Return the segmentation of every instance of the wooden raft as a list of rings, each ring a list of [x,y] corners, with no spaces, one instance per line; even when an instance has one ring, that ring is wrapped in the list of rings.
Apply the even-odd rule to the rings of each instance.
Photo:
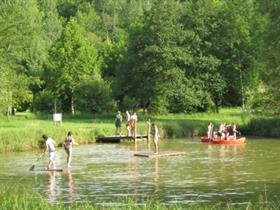
[[[149,137],[146,135],[138,135],[134,138],[133,136],[128,136],[124,135],[122,136],[110,136],[98,137],[96,138],[96,142],[101,143],[120,143],[122,139],[123,140],[135,140],[146,139]]]
[[[172,156],[184,155],[186,153],[184,152],[178,152],[166,151],[164,152],[160,152],[156,154],[157,153],[151,153],[153,152],[147,153],[135,153],[134,156],[143,157],[153,158],[157,157]]]

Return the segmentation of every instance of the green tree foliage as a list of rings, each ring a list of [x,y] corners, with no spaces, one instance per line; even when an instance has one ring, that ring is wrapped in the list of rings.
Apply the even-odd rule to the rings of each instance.
[[[181,55],[179,62],[180,67],[184,70],[186,76],[194,85],[197,92],[196,97],[201,101],[196,110],[213,110],[218,111],[218,108],[221,104],[224,91],[225,83],[219,68],[221,61],[211,51],[213,44],[212,38],[215,37],[215,33],[217,29],[217,23],[218,19],[217,15],[219,8],[214,1],[204,0],[200,0],[196,1],[187,1],[183,4],[182,21],[184,28],[184,32],[185,36],[183,41],[183,45],[186,53]]]
[[[218,111],[220,106],[240,106],[245,105],[260,111],[279,112],[280,95],[278,90],[279,82],[279,19],[280,5],[278,1],[237,0],[233,1],[217,0],[128,0],[1,0],[0,8],[0,113],[9,113],[13,105],[20,110],[32,109],[42,111],[53,111],[55,101],[58,110],[66,112],[82,111],[89,112],[101,112],[116,108],[128,109],[141,108],[156,112],[191,112],[211,110]]]
[[[131,45],[128,53],[131,55],[126,72],[121,74],[126,74],[122,86],[126,86],[126,94],[131,97],[134,95],[138,96],[138,100],[136,106],[146,108],[157,111],[164,111],[168,104],[167,97],[172,89],[174,84],[178,82],[180,77],[184,76],[182,71],[176,66],[176,58],[180,51],[179,47],[177,45],[183,35],[182,26],[178,21],[179,15],[179,4],[172,1],[157,1],[151,10],[146,12],[144,21],[144,25],[140,32],[135,34],[130,40]]]
[[[50,65],[50,81],[48,81],[48,84],[59,100],[66,101],[66,107],[62,107],[66,110],[70,111],[74,114],[75,109],[74,102],[74,98],[76,89],[79,83],[85,78],[90,76],[92,78],[100,78],[100,69],[101,61],[98,56],[96,48],[93,47],[88,40],[83,37],[80,26],[78,25],[76,20],[73,17],[67,24],[63,32],[61,37],[54,45],[50,51],[50,59],[49,57]]]
[[[280,100],[280,95],[279,91],[280,85],[280,43],[279,39],[280,29],[280,19],[279,15],[280,9],[280,2],[275,0],[270,1],[262,1],[260,5],[261,5],[262,12],[266,15],[267,19],[267,26],[264,39],[265,47],[261,55],[263,56],[264,67],[261,72],[263,81],[259,87],[256,90],[253,95],[255,96],[252,102],[253,106],[257,108],[260,111],[265,112],[276,113],[280,113],[280,106],[279,108]]]
[[[1,75],[1,81],[7,81],[2,83],[2,92],[6,92],[7,98],[3,96],[5,102],[9,101],[9,106],[17,106],[18,110],[29,108],[25,106],[30,104],[32,98],[31,93],[27,86],[33,82],[32,77],[40,68],[46,55],[44,46],[44,42],[42,38],[41,18],[41,14],[38,9],[36,0],[29,0],[24,2],[19,0],[11,1],[7,1],[0,2],[0,23],[1,27],[0,34],[0,52],[1,60],[0,67],[3,72]]]
[[[235,1],[222,1],[217,5],[219,6],[218,15],[219,20],[217,21],[218,27],[215,33],[211,38],[213,41],[212,53],[216,55],[221,61],[220,70],[226,83],[223,101],[223,105],[245,105],[246,92],[254,86],[257,72],[257,61],[259,57],[260,51],[259,47],[260,43],[261,34],[264,28],[261,18],[257,9],[257,5],[255,1],[246,1],[239,0]]]
[[[86,79],[79,84],[76,91],[77,109],[81,112],[88,112],[86,113],[97,112],[112,111],[117,108],[116,107],[115,103],[112,97],[112,93],[111,88],[108,82],[103,81],[105,80],[97,79]]]

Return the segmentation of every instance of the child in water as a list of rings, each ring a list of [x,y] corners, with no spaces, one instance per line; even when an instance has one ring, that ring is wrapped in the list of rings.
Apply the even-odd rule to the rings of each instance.
[[[66,152],[67,156],[67,167],[69,168],[71,167],[72,153],[73,148],[72,150],[72,148],[73,144],[77,145],[79,144],[75,142],[71,131],[69,131],[65,140],[64,144],[64,148]]]

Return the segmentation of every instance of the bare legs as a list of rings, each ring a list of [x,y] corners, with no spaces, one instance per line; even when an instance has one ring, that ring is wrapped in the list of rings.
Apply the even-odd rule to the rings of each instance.
[[[47,169],[49,169],[47,170],[51,169],[51,164],[55,170],[55,167],[56,169],[54,158],[54,152],[55,151],[49,153],[49,161]]]
[[[67,166],[68,168],[71,167],[72,153],[72,148],[70,148],[66,150],[67,156]]]

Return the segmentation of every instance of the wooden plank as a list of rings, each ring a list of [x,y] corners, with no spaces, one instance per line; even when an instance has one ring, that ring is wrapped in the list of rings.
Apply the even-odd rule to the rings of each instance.
[[[51,171],[62,172],[64,170],[62,169],[57,168],[55,169],[47,169],[47,171]]]
[[[174,156],[183,155],[186,153],[184,152],[180,152],[164,151],[166,152],[152,153],[135,153],[134,156],[143,157],[153,158],[156,157]]]
[[[35,171],[40,171],[38,172],[43,171],[57,172],[63,172],[63,169],[59,168],[53,169],[48,169],[44,168],[46,169],[39,169]]]

